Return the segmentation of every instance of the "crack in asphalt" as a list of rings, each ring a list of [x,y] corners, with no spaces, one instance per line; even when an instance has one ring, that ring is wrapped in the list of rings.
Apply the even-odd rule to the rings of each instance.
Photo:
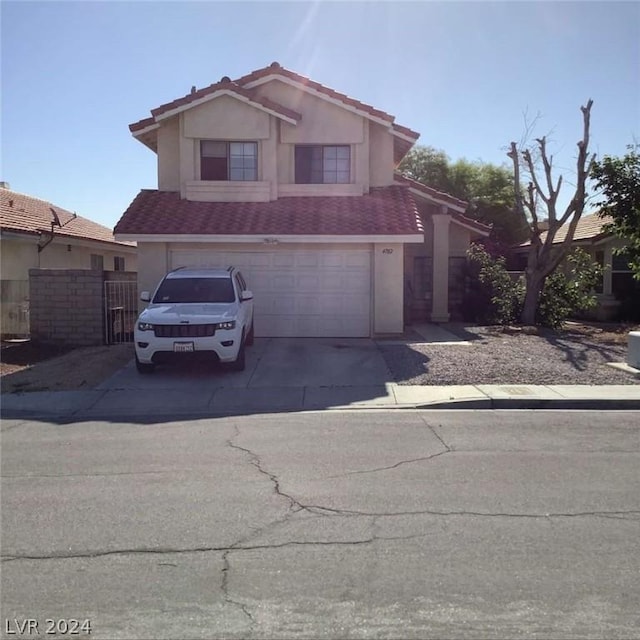
[[[325,515],[331,515],[351,517],[364,517],[369,516],[373,518],[421,515],[434,516],[464,516],[469,517],[543,519],[556,518],[591,517],[596,517],[635,520],[640,518],[640,510],[616,511],[600,511],[556,513],[527,513],[489,512],[478,512],[462,510],[458,511],[423,510],[392,512],[374,512],[344,509],[339,509],[321,506],[305,505],[306,509],[314,513],[321,513],[325,511]]]
[[[51,478],[71,478],[78,477],[82,478],[97,477],[108,477],[148,475],[174,475],[184,473],[189,473],[193,471],[192,469],[180,469],[178,470],[140,471],[124,472],[106,472],[54,474],[0,474],[0,478],[15,479],[28,479]]]
[[[331,476],[327,476],[327,479],[334,479],[354,475],[374,473],[383,471],[392,470],[404,465],[409,464],[428,461],[446,454],[455,452],[453,448],[447,444],[433,426],[428,423],[422,415],[419,415],[420,419],[439,442],[443,446],[444,450],[432,455],[405,460],[403,460],[392,465],[370,469],[353,471],[348,472]]]
[[[347,473],[331,476],[327,476],[327,479],[332,479],[361,474],[366,474],[390,470],[395,469],[403,465],[427,461],[452,452],[449,450],[445,450],[429,456],[400,461],[394,464],[389,466],[371,469],[346,472]]]
[[[223,563],[222,573],[221,590],[224,600],[228,603],[239,608],[248,619],[251,628],[255,627],[256,621],[246,605],[239,601],[233,599],[229,592],[229,583],[228,585],[230,566],[229,558],[230,548],[224,552],[222,557]]]
[[[260,473],[268,478],[272,482],[276,495],[285,499],[289,502],[289,510],[294,513],[305,509],[304,505],[291,496],[283,492],[280,487],[280,483],[277,476],[263,468],[259,456],[249,449],[241,446],[233,442],[234,439],[240,436],[240,430],[237,424],[234,424],[235,433],[234,436],[226,441],[227,445],[231,448],[241,451],[249,456],[249,461]]]
[[[93,559],[110,556],[133,555],[173,555],[215,552],[222,552],[225,565],[223,569],[223,585],[227,588],[229,567],[227,555],[232,552],[252,551],[274,549],[296,546],[355,546],[364,545],[383,540],[407,540],[424,537],[430,534],[426,533],[404,536],[379,536],[373,533],[367,538],[358,540],[312,541],[291,540],[279,543],[247,545],[240,541],[227,546],[219,546],[184,548],[142,548],[116,549],[104,551],[65,553],[54,553],[38,555],[8,554],[1,556],[1,562],[41,560]],[[436,511],[413,511],[389,513],[368,513],[349,510],[340,510],[320,507],[336,516],[363,517],[373,517],[372,530],[378,518],[420,515],[504,518],[541,519],[593,517],[634,521],[640,520],[640,510],[606,512],[601,511],[566,513],[533,514],[513,513],[490,513],[459,511],[452,512]]]
[[[117,549],[108,551],[86,552],[81,552],[65,554],[21,555],[10,555],[2,556],[2,562],[49,560],[91,559],[111,556],[134,555],[184,555],[211,552],[223,552],[222,587],[224,594],[228,588],[228,576],[230,569],[228,554],[232,552],[247,551],[256,551],[299,546],[360,546],[383,540],[407,540],[425,537],[428,533],[403,536],[383,536],[371,535],[370,537],[358,540],[315,541],[295,540],[272,544],[242,545],[235,544],[225,547],[168,548]]]
[[[447,444],[439,433],[438,433],[433,425],[429,424],[422,413],[419,413],[418,416],[420,419],[430,431],[434,436],[442,445],[446,450],[447,452],[451,452],[455,449]]]

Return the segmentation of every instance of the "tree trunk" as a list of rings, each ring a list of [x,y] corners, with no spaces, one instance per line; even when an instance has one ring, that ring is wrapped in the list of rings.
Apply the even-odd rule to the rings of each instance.
[[[521,323],[525,325],[532,326],[536,324],[536,315],[540,294],[545,280],[535,273],[527,273],[526,279],[527,284],[524,302],[521,317]]]

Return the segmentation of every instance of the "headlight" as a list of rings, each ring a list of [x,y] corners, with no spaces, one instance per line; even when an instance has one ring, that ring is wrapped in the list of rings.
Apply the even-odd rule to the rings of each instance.
[[[138,325],[138,329],[141,331],[153,331],[154,327],[154,325],[149,323],[143,322],[139,322]]]
[[[236,321],[227,321],[229,322],[224,322],[216,324],[215,326],[216,330],[231,330],[235,329],[236,325]]]

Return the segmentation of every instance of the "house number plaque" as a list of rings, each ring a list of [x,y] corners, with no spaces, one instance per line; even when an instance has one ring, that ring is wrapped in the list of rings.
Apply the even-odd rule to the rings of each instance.
[[[393,248],[384,248],[383,250],[382,248],[382,253],[385,254],[391,254],[395,251],[394,250]]]

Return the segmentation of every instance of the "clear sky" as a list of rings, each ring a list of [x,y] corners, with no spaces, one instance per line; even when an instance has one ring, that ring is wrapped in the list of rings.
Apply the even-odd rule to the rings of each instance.
[[[101,2],[24,2],[1,1],[2,163],[0,177],[16,191],[37,196],[112,228],[140,188],[156,188],[156,156],[129,134],[128,125],[149,115],[149,110],[228,75],[233,78],[275,62],[396,116],[396,121],[421,133],[420,143],[443,149],[453,161],[462,157],[501,164],[506,161],[505,146],[523,136],[525,112],[541,115],[534,135],[549,134],[558,162],[570,180],[576,143],[581,133],[580,105],[592,97],[592,149],[600,154],[623,154],[627,144],[640,137],[640,2],[266,2],[161,2],[157,1]]]

